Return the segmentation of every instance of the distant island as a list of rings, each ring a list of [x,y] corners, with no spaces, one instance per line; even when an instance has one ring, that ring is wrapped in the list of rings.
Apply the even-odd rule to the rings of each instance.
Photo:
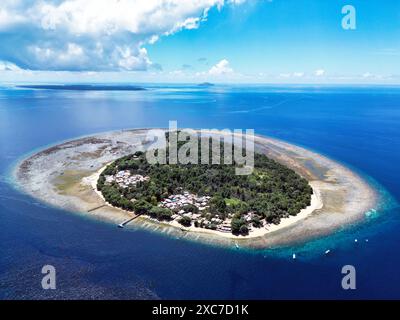
[[[101,192],[107,202],[112,205],[142,215],[146,215],[161,221],[175,221],[185,227],[191,226],[235,234],[247,235],[253,228],[260,228],[272,223],[279,224],[281,219],[296,215],[311,204],[311,196],[313,192],[306,179],[302,178],[292,170],[282,165],[262,154],[255,154],[255,168],[252,174],[244,176],[236,175],[234,166],[221,164],[169,164],[161,165],[148,163],[143,152],[139,151],[133,154],[123,157],[110,164],[100,175],[97,184],[97,190]],[[206,138],[194,137],[198,139],[198,157],[201,153],[200,146]],[[185,143],[179,141],[178,148]],[[168,156],[169,151],[167,146],[166,152]],[[204,142],[209,143],[211,148],[210,140]]]
[[[59,85],[54,84],[50,85],[17,85],[18,88],[36,89],[53,90],[58,90],[81,91],[138,91],[147,90],[144,88],[139,86],[127,85],[91,85],[93,84],[85,85],[78,84],[64,85]]]
[[[209,87],[216,86],[212,83],[208,82],[205,82],[198,84],[198,86],[203,87]]]

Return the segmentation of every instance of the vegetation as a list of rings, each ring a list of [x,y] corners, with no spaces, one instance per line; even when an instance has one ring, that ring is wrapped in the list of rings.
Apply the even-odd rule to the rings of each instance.
[[[166,208],[156,207],[158,206],[154,206],[149,210],[149,214],[150,216],[159,220],[170,220],[173,214],[171,210]]]
[[[117,207],[141,214],[145,214],[160,220],[170,220],[174,212],[168,209],[158,207],[157,204],[171,195],[178,194],[187,191],[202,196],[211,196],[207,210],[201,214],[210,221],[209,228],[215,228],[211,224],[211,219],[216,216],[223,220],[231,219],[232,233],[237,234],[247,234],[250,227],[261,227],[264,220],[268,223],[278,224],[281,218],[296,214],[309,205],[311,201],[312,189],[306,180],[301,177],[292,170],[261,154],[255,153],[255,169],[252,174],[245,176],[235,175],[235,165],[215,164],[148,164],[144,153],[136,152],[135,154],[126,156],[117,160],[106,168],[100,176],[96,188],[101,191],[107,202]],[[116,182],[106,183],[106,176],[115,174],[122,170],[130,170],[132,174],[137,174],[149,177],[148,181],[139,182],[133,186],[122,188]],[[183,225],[191,225],[191,219],[183,216],[179,221]],[[191,212],[198,213],[198,208],[188,204],[184,209]],[[243,217],[250,212],[254,213],[250,221]],[[195,225],[202,227],[202,223],[195,221]]]
[[[183,225],[184,226],[188,227],[191,226],[191,219],[189,217],[183,216],[183,217],[179,219],[179,223]]]
[[[235,216],[232,220],[231,222],[232,232],[234,234],[239,234],[243,232],[241,231],[245,231],[241,228],[244,226],[246,226],[246,223],[244,219],[240,217]]]

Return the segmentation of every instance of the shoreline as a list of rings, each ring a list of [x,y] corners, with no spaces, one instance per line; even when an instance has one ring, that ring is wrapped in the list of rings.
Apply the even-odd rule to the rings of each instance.
[[[197,227],[194,226],[186,227],[180,224],[176,221],[159,221],[148,216],[140,216],[145,219],[146,219],[150,222],[168,225],[189,232],[214,234],[214,235],[231,239],[248,239],[260,237],[272,232],[282,229],[305,218],[316,210],[323,208],[323,203],[321,199],[317,184],[311,181],[309,184],[313,189],[313,193],[311,197],[311,204],[302,210],[294,216],[291,216],[286,218],[282,218],[279,224],[270,224],[265,227],[251,229],[248,235],[234,235],[231,233],[226,233],[215,230]],[[100,175],[111,162],[110,162],[90,176],[82,179],[82,184],[89,184],[95,193],[110,207],[132,214],[135,214],[111,205],[110,203],[106,202],[101,192],[97,190],[96,186]]]
[[[327,235],[344,226],[362,220],[368,211],[376,208],[378,201],[377,192],[360,176],[343,165],[313,151],[273,138],[256,135],[255,140],[256,149],[282,164],[292,169],[308,180],[314,191],[311,205],[296,215],[283,219],[279,225],[270,225],[268,230],[256,227],[248,236],[238,236],[214,230],[192,227],[186,228],[177,223],[153,221],[150,217],[139,217],[126,227],[142,227],[186,239],[232,246],[238,241],[243,247],[258,248],[268,248],[296,243]],[[129,129],[96,134],[54,145],[30,155],[16,164],[13,172],[15,184],[19,189],[51,205],[104,221],[118,224],[133,216],[133,213],[107,205],[92,212],[87,212],[94,208],[105,204],[91,184],[80,183],[101,171],[106,165],[123,156],[143,149],[146,129]]]

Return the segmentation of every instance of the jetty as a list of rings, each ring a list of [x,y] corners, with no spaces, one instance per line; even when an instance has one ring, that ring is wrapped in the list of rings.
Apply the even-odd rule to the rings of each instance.
[[[122,222],[123,223],[118,224],[119,229],[120,228],[123,228],[129,223],[141,215],[136,215],[133,217],[131,217]]]
[[[106,204],[101,205],[90,209],[86,212],[91,212],[106,206]]]

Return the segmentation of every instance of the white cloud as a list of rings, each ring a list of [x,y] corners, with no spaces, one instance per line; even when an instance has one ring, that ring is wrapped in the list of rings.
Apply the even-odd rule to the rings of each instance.
[[[325,75],[325,70],[323,69],[319,69],[315,71],[314,74],[314,75],[318,77],[321,76]]]
[[[0,8],[0,30],[4,30],[25,20],[26,19],[22,16],[18,14],[10,14],[10,12],[3,8]]]
[[[193,29],[198,28],[201,22],[206,20],[209,9],[213,7],[219,8],[228,3],[233,5],[242,3],[243,0],[234,1],[230,0],[199,0],[193,1],[171,0],[45,0],[38,1],[25,0],[2,0],[0,12],[0,59],[8,60],[22,67],[37,70],[87,70],[140,70],[147,69],[152,63],[144,48],[145,44],[153,44],[162,36],[170,35],[183,29]]]
[[[373,77],[373,74],[369,73],[371,72],[367,72],[363,74],[362,77],[365,78],[369,78]]]
[[[231,74],[233,73],[233,69],[229,66],[229,61],[225,59],[224,59],[220,61],[216,64],[217,65],[212,66],[208,73],[211,75],[222,75]]]
[[[247,1],[245,0],[229,0],[228,2],[240,5],[241,4],[242,4]]]
[[[17,66],[15,64],[4,61],[0,61],[0,71],[19,71],[23,70],[21,69]]]
[[[388,80],[393,78],[393,75],[386,75],[378,74],[367,72],[366,72],[360,76],[365,80]]]
[[[185,74],[183,70],[172,70],[174,71],[170,71],[169,74],[169,75],[176,76],[181,76]]]
[[[291,73],[280,73],[279,76],[281,78],[301,78],[305,76],[305,73],[303,72],[295,72]]]
[[[122,69],[131,70],[142,70],[146,69],[147,66],[151,64],[151,63],[147,55],[147,50],[144,48],[139,48],[138,52],[132,52],[130,48],[128,47],[122,48],[118,47],[118,49],[121,55],[121,57],[118,62],[118,64]]]
[[[300,78],[304,76],[304,72],[294,72],[293,75],[293,77]]]

